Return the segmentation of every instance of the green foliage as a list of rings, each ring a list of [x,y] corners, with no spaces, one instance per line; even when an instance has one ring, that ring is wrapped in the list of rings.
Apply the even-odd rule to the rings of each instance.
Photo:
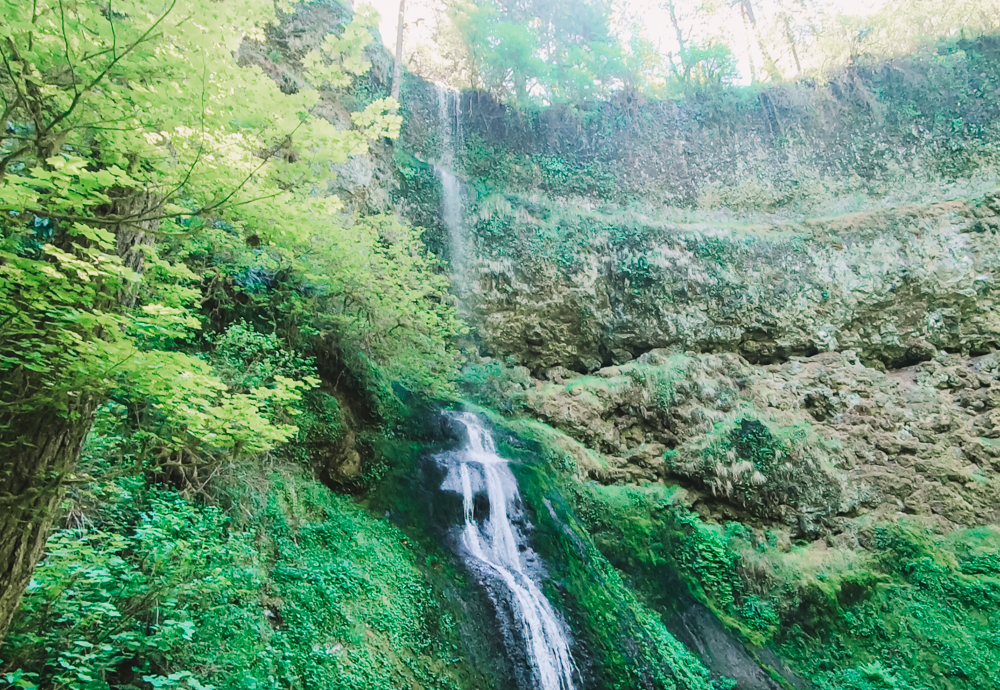
[[[423,246],[416,230],[388,215],[354,216],[350,236],[341,235],[337,218],[309,218],[304,215],[297,218],[301,228],[310,227],[308,235],[278,245],[251,247],[224,228],[207,231],[182,251],[185,261],[206,275],[208,297],[213,305],[213,319],[225,324],[243,318],[252,319],[259,328],[274,331],[291,345],[312,350],[346,369],[373,397],[373,407],[390,418],[401,403],[393,384],[422,395],[445,396],[452,394],[458,360],[449,338],[463,330],[448,292],[448,279],[440,273],[438,261]],[[297,211],[289,209],[286,220]]]
[[[157,422],[144,430],[158,447],[179,451],[197,446],[215,453],[229,453],[235,456],[245,453],[262,453],[289,439],[298,430],[292,423],[271,423],[273,418],[288,419],[286,414],[274,414],[288,411],[288,406],[300,400],[302,392],[316,385],[319,381],[311,377],[298,381],[276,374],[267,386],[259,386],[244,393],[230,393],[207,364],[178,353],[162,352],[148,369],[139,371],[129,379],[142,397],[131,391],[127,394],[130,400],[148,405],[150,417]]]
[[[512,414],[521,408],[517,397],[531,386],[530,374],[526,368],[517,365],[511,357],[505,362],[497,359],[488,359],[479,363],[467,363],[462,370],[458,380],[460,388],[464,395],[479,404],[496,410],[504,414]]]
[[[300,417],[311,426],[314,418],[300,414],[320,394],[312,389],[319,383],[312,361],[284,348],[274,336],[257,333],[241,322],[217,337],[214,351],[199,358],[172,352],[158,352],[154,370],[138,389],[122,387],[111,390],[112,402],[97,410],[95,447],[105,450],[103,442],[113,442],[117,449],[106,457],[90,457],[87,462],[102,474],[141,470],[157,472],[169,467],[185,475],[198,468],[213,468],[226,461],[238,460],[276,448],[293,438],[310,432],[299,428]]]
[[[630,584],[653,606],[669,610],[682,605],[689,591],[724,617],[732,616],[738,609],[750,612],[756,607],[766,606],[760,600],[743,598],[739,589],[734,587],[736,558],[729,543],[728,531],[703,523],[697,516],[676,508],[671,492],[661,487],[626,487],[590,485],[574,490],[574,511],[592,537],[599,550],[613,565],[630,575]]]
[[[549,102],[578,102],[594,96],[607,95],[615,88],[635,81],[636,76],[629,72],[621,42],[610,32],[610,6],[601,0],[591,0],[570,5],[550,0],[538,0],[509,4],[485,0],[453,4],[450,11],[452,20],[462,36],[472,64],[473,77],[487,89],[525,104],[530,96]]]
[[[187,679],[176,687],[201,688],[183,664],[194,662],[187,654],[201,621],[207,617],[224,618],[226,624],[245,626],[246,622],[225,615],[236,606],[254,603],[263,573],[252,534],[227,530],[228,519],[216,508],[191,504],[170,491],[145,491],[141,481],[127,480],[97,486],[94,498],[107,504],[105,524],[59,530],[49,539],[46,558],[38,567],[2,653],[8,676],[23,679],[19,687],[67,687],[95,690],[147,683],[153,687],[174,687],[168,682]]]
[[[337,398],[326,392],[318,390],[306,393],[298,407],[298,414],[294,417],[298,432],[294,440],[281,448],[281,454],[294,459],[304,467],[321,468],[328,464],[331,457],[335,457],[340,449],[340,444],[347,427],[344,417],[344,412]]]
[[[231,326],[214,341],[214,350],[209,354],[208,359],[217,375],[232,389],[243,392],[271,384],[278,377],[300,380],[315,375],[314,361],[284,347],[282,342],[273,334],[266,334],[255,331],[245,322],[241,321]]]
[[[215,494],[232,507],[229,513],[136,478],[98,484],[76,496],[83,526],[58,529],[51,539],[6,643],[0,650],[0,676],[9,686],[29,688],[68,687],[95,690],[114,688],[259,688],[390,689],[417,683],[422,687],[454,690],[460,657],[452,619],[438,608],[405,537],[386,521],[376,518],[290,467],[264,477],[247,468]]]
[[[346,26],[340,35],[330,34],[326,36],[320,49],[310,51],[303,59],[303,65],[310,80],[317,85],[328,85],[342,88],[351,85],[354,77],[366,74],[371,68],[371,63],[365,59],[365,50],[374,38],[370,30],[375,24],[375,17],[365,11],[368,7],[362,6],[362,13],[356,15],[355,20]]]
[[[199,285],[213,287],[211,272],[198,262],[207,243],[219,272],[270,263],[286,275],[285,332],[290,339],[336,334],[344,365],[385,391],[395,379],[418,391],[446,392],[455,366],[446,339],[459,328],[452,308],[441,298],[446,288],[411,230],[386,217],[356,218],[341,214],[342,204],[328,193],[329,165],[366,152],[370,141],[398,134],[400,122],[388,100],[376,100],[352,117],[353,127],[343,130],[313,114],[323,84],[342,86],[371,67],[364,58],[371,17],[360,15],[308,57],[301,89],[286,95],[260,70],[239,68],[233,57],[242,41],[257,41],[275,17],[272,3],[248,0],[220,15],[199,0],[175,0],[153,12],[141,3],[117,6],[110,14],[96,5],[4,4],[5,128],[0,141],[0,374],[12,385],[4,386],[5,433],[9,416],[29,412],[69,416],[76,400],[100,399],[120,387],[175,417],[179,444],[187,435],[221,446],[263,451],[292,436],[293,425],[271,427],[266,410],[296,399],[307,386],[275,376],[266,389],[241,383],[232,392],[189,353],[198,327]],[[275,286],[237,280],[239,294],[261,297]],[[243,249],[220,263],[218,253],[235,246]],[[298,315],[314,308],[316,318],[304,325]],[[196,25],[177,17],[205,17]]]
[[[688,64],[684,66],[686,77],[681,86],[686,87],[694,86],[703,89],[718,89],[723,86],[732,84],[739,76],[737,61],[730,48],[726,45],[717,41],[709,41],[704,43],[691,45],[685,48],[685,59]]]
[[[590,161],[579,163],[552,156],[538,156],[536,160],[540,168],[542,189],[551,193],[587,196],[591,194],[605,199],[615,184],[615,180],[600,161]]]
[[[393,688],[412,683],[443,690],[456,687],[449,676],[447,660],[453,657],[442,641],[448,635],[438,630],[434,601],[397,530],[386,521],[376,520],[333,496],[319,484],[282,480],[276,483],[265,508],[274,540],[274,558],[268,592],[275,628],[269,644],[276,651],[273,670],[282,688]]]
[[[1000,581],[991,576],[970,577],[961,570],[957,557],[970,551],[996,556],[996,529],[960,530],[946,539],[936,538],[917,525],[880,525],[871,530],[874,542],[870,551],[854,553],[810,547],[782,548],[771,536],[754,534],[734,523],[721,530],[677,513],[671,519],[684,536],[668,540],[670,557],[693,593],[758,644],[771,644],[795,670],[825,690],[851,690],[889,688],[905,690],[974,687],[987,687],[996,682],[996,665],[1000,649],[992,630],[1000,616]],[[641,580],[651,582],[656,570],[648,570]]]
[[[823,690],[912,690],[913,686],[901,679],[889,669],[883,666],[880,662],[876,662],[847,670],[834,679],[821,679],[817,686]]]
[[[995,625],[1000,616],[1000,581],[992,577],[968,577],[956,567],[955,551],[979,547],[996,539],[980,530],[963,530],[942,541],[915,524],[876,527],[874,536],[877,550],[869,555],[864,565],[881,582],[877,587],[849,573],[826,575],[822,570],[812,575],[835,595],[822,609],[812,609],[780,597],[775,600],[788,632],[781,637],[782,651],[809,670],[822,688],[936,688],[987,687],[997,682],[997,663],[1000,647],[995,638]],[[805,602],[802,590],[794,591]]]

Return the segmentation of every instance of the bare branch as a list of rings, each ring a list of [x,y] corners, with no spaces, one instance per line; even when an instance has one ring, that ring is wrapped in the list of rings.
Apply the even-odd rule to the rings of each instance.
[[[107,16],[112,34],[112,45],[111,50],[113,58],[117,59],[117,40],[114,23],[114,14],[111,0],[108,1],[108,14]]]
[[[22,92],[18,77],[15,73],[5,53],[0,50],[0,56],[3,60],[7,72],[18,99],[31,116],[35,126],[35,133],[37,138],[41,123],[38,118],[36,110],[32,108],[26,92]],[[20,63],[20,55],[18,50],[11,37],[7,37],[7,42],[8,46],[11,50],[13,60]]]
[[[0,181],[2,181],[6,174],[7,165],[16,158],[29,150],[33,147],[34,142],[32,142],[12,151],[7,155],[0,159]]]

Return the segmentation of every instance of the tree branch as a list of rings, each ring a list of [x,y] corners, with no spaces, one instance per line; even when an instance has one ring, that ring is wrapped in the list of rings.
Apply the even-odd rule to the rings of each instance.
[[[77,93],[65,111],[54,119],[45,129],[45,134],[65,119],[74,111],[83,95],[89,92],[103,80],[110,72],[113,67],[136,48],[150,37],[155,29],[159,26],[172,11],[179,0],[172,0],[170,5],[164,13],[133,43],[119,55],[115,55],[113,59],[90,83],[87,87]]]
[[[60,17],[61,25],[61,32],[64,44],[64,52],[70,72],[72,78],[74,94],[78,94],[76,71],[71,55],[68,35],[66,30],[65,15],[65,11],[62,0],[59,0]]]

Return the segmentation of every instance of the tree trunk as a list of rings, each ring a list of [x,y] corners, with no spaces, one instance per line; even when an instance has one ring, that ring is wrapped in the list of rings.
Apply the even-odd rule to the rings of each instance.
[[[0,462],[0,644],[4,637],[37,563],[42,556],[51,525],[64,492],[66,476],[75,468],[84,439],[92,424],[96,405],[90,399],[77,403],[66,418],[38,410],[26,413],[6,415],[0,419],[0,446],[3,450]]]
[[[116,252],[122,259],[124,266],[141,275],[144,267],[144,247],[152,246],[155,242],[156,237],[155,233],[160,224],[159,217],[163,211],[164,199],[149,192],[136,193],[131,190],[121,190],[127,192],[123,195],[111,194],[113,199],[112,212],[116,217],[140,219],[124,222],[111,229],[116,234]],[[130,308],[135,306],[138,285],[134,285],[118,294],[118,300],[121,305]]]
[[[800,75],[802,71],[801,63],[799,57],[794,33],[789,16],[786,14],[784,17],[786,36],[789,43],[796,67],[796,76]]]
[[[752,29],[764,63],[764,68],[767,72],[769,77],[772,81],[780,81],[782,76],[776,62],[770,55],[764,42],[759,29],[753,7],[752,0],[741,0],[740,4],[744,15],[745,22],[748,21]]]
[[[48,393],[40,375],[28,372],[11,376],[2,382],[10,390],[20,390],[24,404],[6,408],[12,411],[0,415],[0,644],[4,637],[34,570],[44,551],[44,547],[64,492],[66,479],[75,470],[83,443],[93,423],[99,395],[92,391],[79,391],[67,399],[68,410],[57,411],[54,405],[31,404]],[[112,190],[113,203],[110,211],[114,216],[130,219],[112,228],[116,235],[116,249],[125,266],[141,274],[143,267],[144,247],[153,244],[163,199],[148,193],[131,193],[119,196]],[[114,310],[133,307],[136,300],[136,286],[131,286],[107,298],[107,303],[95,305],[96,309]],[[89,337],[100,337],[100,332]]]
[[[686,86],[690,79],[690,75],[692,67],[688,56],[683,32],[678,19],[674,1],[670,0],[666,5],[673,28],[675,33],[675,37],[678,44],[679,55],[681,62],[682,81]]]
[[[398,102],[400,97],[400,92],[402,76],[403,43],[404,29],[404,18],[405,0],[400,0],[399,6],[397,30],[395,58],[391,91],[391,97]]]

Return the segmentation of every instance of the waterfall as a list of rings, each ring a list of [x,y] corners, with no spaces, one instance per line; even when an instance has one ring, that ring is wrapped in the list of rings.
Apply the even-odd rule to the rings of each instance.
[[[441,135],[441,154],[435,169],[440,180],[442,189],[441,212],[442,220],[448,232],[450,254],[453,276],[457,284],[463,270],[465,243],[461,191],[460,182],[453,172],[457,147],[461,145],[462,136],[461,127],[461,101],[459,92],[437,85],[439,123]]]
[[[454,158],[454,154],[458,146],[462,144],[461,119],[461,100],[459,91],[437,84],[438,111],[442,137],[442,150],[441,163],[446,164],[451,164]]]
[[[442,219],[448,232],[452,271],[456,279],[462,272],[464,253],[464,225],[462,216],[461,195],[461,188],[458,179],[448,171],[439,167],[437,171],[442,187]]]
[[[573,690],[575,668],[570,651],[570,640],[566,626],[542,592],[531,571],[537,557],[515,524],[523,520],[521,500],[516,481],[505,459],[497,455],[493,439],[477,417],[469,412],[454,415],[454,420],[466,430],[469,439],[461,450],[440,454],[436,459],[448,472],[441,489],[461,493],[463,501],[464,525],[459,539],[460,549],[469,568],[486,583],[492,584],[511,611],[515,629],[507,631],[508,643],[515,638],[522,647],[530,675],[524,684],[532,690]],[[488,501],[488,518],[476,520],[476,496],[484,493]]]

